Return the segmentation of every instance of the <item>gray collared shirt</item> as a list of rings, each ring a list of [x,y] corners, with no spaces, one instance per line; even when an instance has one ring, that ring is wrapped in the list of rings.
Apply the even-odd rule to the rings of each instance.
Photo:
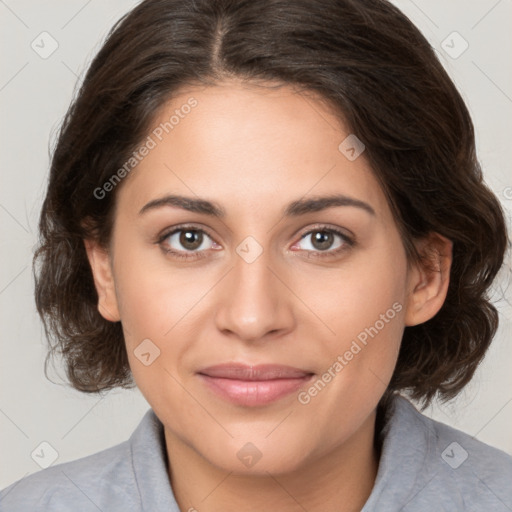
[[[396,395],[382,435],[382,449],[377,476],[372,492],[361,512],[401,511],[406,512],[440,512],[445,511],[512,512],[512,456],[483,443],[460,431],[422,415],[406,398]],[[114,512],[119,511],[180,512],[171,488],[166,468],[166,451],[162,424],[150,408],[128,441],[92,455],[73,461],[59,464],[29,475],[0,491],[0,512],[65,512],[77,510],[81,512]]]

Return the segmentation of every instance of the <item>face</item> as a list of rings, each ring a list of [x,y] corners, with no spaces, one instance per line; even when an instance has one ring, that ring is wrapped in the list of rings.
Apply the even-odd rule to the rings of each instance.
[[[165,427],[167,438],[183,443],[216,466],[231,471],[276,473],[293,470],[344,445],[373,420],[373,413],[393,373],[404,327],[428,319],[441,306],[443,283],[435,295],[433,286],[417,268],[408,269],[405,250],[385,197],[363,154],[350,151],[353,138],[340,145],[351,134],[328,108],[315,96],[296,93],[289,87],[270,89],[227,82],[214,87],[189,89],[164,106],[145,142],[151,147],[118,190],[110,256],[88,244],[88,251],[100,299],[99,310],[107,320],[122,320],[129,361],[137,385]],[[204,368],[227,363],[288,365],[300,373],[287,379],[248,383],[202,375]],[[241,463],[243,452],[262,457],[253,467]],[[336,197],[330,204],[321,200]]]

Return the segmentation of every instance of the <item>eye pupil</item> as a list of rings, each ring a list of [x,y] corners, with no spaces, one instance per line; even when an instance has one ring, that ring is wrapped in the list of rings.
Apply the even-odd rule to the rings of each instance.
[[[184,247],[189,250],[194,250],[201,246],[202,240],[202,234],[198,231],[192,230],[182,230],[180,237],[180,244]]]
[[[313,244],[317,249],[322,250],[329,249],[333,242],[333,233],[328,232],[324,231],[316,231],[313,236]]]

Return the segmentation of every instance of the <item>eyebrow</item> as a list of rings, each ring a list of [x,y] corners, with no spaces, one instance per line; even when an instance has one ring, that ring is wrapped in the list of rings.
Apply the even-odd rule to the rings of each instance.
[[[375,211],[368,203],[352,197],[338,194],[339,195],[320,196],[307,199],[299,199],[288,204],[284,211],[284,216],[293,217],[304,215],[308,213],[318,212],[333,207],[350,206],[359,208],[374,216],[376,215]],[[223,218],[227,215],[225,209],[218,204],[205,199],[195,198],[178,195],[168,195],[153,200],[144,205],[140,211],[139,215],[146,213],[148,211],[167,206],[175,207],[192,212],[208,215],[214,217]]]

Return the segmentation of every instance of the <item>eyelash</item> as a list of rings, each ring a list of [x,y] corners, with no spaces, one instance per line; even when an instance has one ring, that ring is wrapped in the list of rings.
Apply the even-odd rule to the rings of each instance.
[[[202,233],[206,235],[213,240],[213,238],[208,232],[201,228],[196,227],[192,225],[182,225],[174,227],[171,231],[166,232],[158,238],[156,242],[166,254],[170,254],[175,258],[182,260],[198,260],[206,257],[206,251],[192,252],[194,251],[188,251],[184,254],[185,251],[178,251],[165,247],[162,243],[175,233],[183,231],[192,231]],[[319,225],[302,234],[299,241],[312,234],[317,232],[328,233],[332,233],[339,236],[343,240],[344,244],[340,247],[334,250],[318,251],[305,251],[313,254],[315,258],[331,258],[337,256],[351,248],[355,245],[355,240],[350,237],[338,229],[322,225]]]

